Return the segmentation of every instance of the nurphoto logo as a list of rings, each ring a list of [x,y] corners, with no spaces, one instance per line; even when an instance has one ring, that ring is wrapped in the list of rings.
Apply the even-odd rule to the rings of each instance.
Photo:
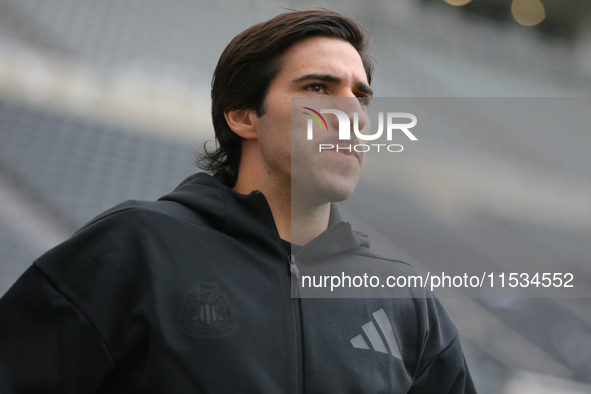
[[[313,140],[313,134],[314,120],[320,126],[321,130],[328,129],[328,125],[326,120],[321,114],[333,114],[337,117],[339,126],[339,140],[352,140],[351,129],[354,131],[356,141],[374,141],[381,137],[384,133],[384,112],[378,112],[378,129],[374,134],[362,133],[359,129],[359,113],[353,112],[353,128],[351,128],[351,121],[348,115],[343,111],[336,109],[323,109],[317,111],[309,107],[301,107],[311,112],[302,112],[312,118],[307,121],[307,140]],[[409,129],[413,128],[417,123],[417,117],[411,113],[403,112],[386,112],[386,140],[391,142],[395,131],[400,131],[412,141],[417,141],[416,137]],[[379,152],[381,148],[394,153],[402,152],[404,148],[401,144],[386,144],[375,143],[367,144],[361,143],[344,146],[322,143],[319,146],[319,151],[336,149],[360,152],[367,152],[374,149]],[[401,119],[406,119],[411,121],[404,123],[397,123]]]

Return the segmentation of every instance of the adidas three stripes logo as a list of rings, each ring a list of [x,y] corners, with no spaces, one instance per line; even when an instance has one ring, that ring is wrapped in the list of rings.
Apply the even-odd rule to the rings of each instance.
[[[397,358],[401,359],[401,353],[393,331],[392,325],[383,308],[372,313],[373,316],[382,334],[381,336],[377,328],[372,320],[362,326],[363,331],[371,344],[374,350],[384,353],[388,353]],[[350,341],[354,348],[365,349],[370,349],[365,339],[362,334],[359,334],[350,340]],[[386,345],[381,337],[383,336],[386,342]]]

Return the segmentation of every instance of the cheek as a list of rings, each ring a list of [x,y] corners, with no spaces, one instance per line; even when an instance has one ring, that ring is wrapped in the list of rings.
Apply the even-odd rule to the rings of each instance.
[[[291,167],[291,152],[290,129],[290,125],[283,124],[275,118],[270,117],[266,117],[259,124],[259,143],[263,157],[268,166],[276,170],[283,172],[288,171],[287,167]]]
[[[290,142],[292,161],[292,165],[295,171],[299,168],[305,169],[314,167],[317,163],[319,158],[318,153],[318,142],[316,141],[307,140],[304,133],[299,133],[299,134],[291,136]]]

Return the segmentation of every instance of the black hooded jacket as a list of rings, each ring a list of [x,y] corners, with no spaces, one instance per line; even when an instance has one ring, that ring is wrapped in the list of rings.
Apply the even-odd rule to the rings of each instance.
[[[279,238],[268,203],[259,191],[246,196],[234,192],[215,178],[202,173],[189,177],[175,191],[156,202],[128,201],[96,217],[68,240],[41,256],[0,300],[0,393],[303,393],[475,393],[463,356],[456,327],[436,298],[291,298],[291,263],[308,254],[314,261],[347,261],[369,266],[386,264],[397,273],[414,273],[408,265],[371,254],[367,238],[358,234],[332,210],[329,229],[291,258]]]

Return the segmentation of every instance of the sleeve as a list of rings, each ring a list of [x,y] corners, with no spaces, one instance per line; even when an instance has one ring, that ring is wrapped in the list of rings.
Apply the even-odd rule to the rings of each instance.
[[[61,293],[54,286],[48,278],[37,266],[33,264],[0,300],[0,392],[7,394],[20,393],[58,393],[62,394],[75,393],[91,393],[96,392],[103,378],[113,369],[115,364],[103,340],[97,331],[74,305]]]
[[[449,345],[430,362],[418,375],[408,393],[411,394],[429,394],[433,393],[444,394],[475,394],[476,390],[472,381],[460,344],[459,337],[456,336]]]

